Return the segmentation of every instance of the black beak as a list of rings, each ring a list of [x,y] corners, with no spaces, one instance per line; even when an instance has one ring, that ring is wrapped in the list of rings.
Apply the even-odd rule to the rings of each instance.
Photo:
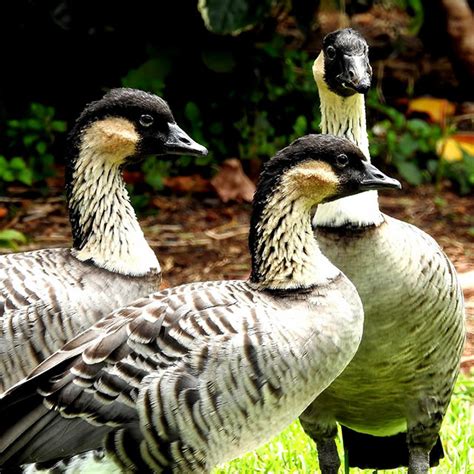
[[[164,144],[165,152],[172,154],[182,154],[204,156],[208,154],[208,150],[203,146],[196,142],[175,123],[168,123],[169,131],[166,142]]]
[[[385,189],[401,189],[401,185],[399,181],[395,179],[388,177],[377,168],[368,162],[363,160],[363,164],[365,168],[364,173],[364,177],[359,184],[359,189],[363,191]]]
[[[372,70],[368,62],[367,56],[363,54],[357,55],[344,55],[343,58],[343,66],[342,64],[343,72],[337,77],[343,88],[351,90],[357,93],[366,94],[371,86]]]

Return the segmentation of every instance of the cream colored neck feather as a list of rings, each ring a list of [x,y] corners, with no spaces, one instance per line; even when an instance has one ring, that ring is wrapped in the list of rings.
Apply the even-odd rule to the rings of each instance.
[[[311,225],[311,211],[314,206],[314,199],[309,200],[298,196],[297,191],[293,191],[283,183],[280,189],[271,197],[264,210],[257,226],[258,244],[257,250],[258,256],[260,281],[255,285],[262,289],[285,289],[306,288],[323,284],[337,276],[341,272],[322,255],[317,243]]]
[[[156,256],[148,244],[138,222],[122,177],[120,166],[124,160],[123,152],[130,152],[130,148],[123,150],[123,142],[115,146],[102,147],[97,136],[97,130],[90,130],[84,134],[72,178],[72,188],[69,200],[70,210],[75,209],[78,220],[78,228],[85,231],[86,239],[80,250],[73,249],[74,256],[82,261],[90,260],[97,266],[113,272],[134,276],[160,271],[160,267]]]
[[[364,96],[360,94],[355,94],[349,97],[341,97],[330,90],[324,80],[324,64],[323,53],[321,53],[315,62],[313,68],[314,77],[317,84],[320,98],[321,120],[321,133],[330,134],[347,138],[360,148],[370,162],[370,158],[367,131]],[[379,225],[383,220],[378,203],[378,196],[376,191],[369,191],[360,194],[339,199],[339,200],[318,206],[314,221],[316,226],[330,226],[335,227],[347,224],[358,226]]]

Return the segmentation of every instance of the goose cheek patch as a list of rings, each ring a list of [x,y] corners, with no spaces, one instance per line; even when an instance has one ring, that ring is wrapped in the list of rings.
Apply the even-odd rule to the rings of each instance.
[[[128,120],[121,118],[108,118],[92,124],[85,134],[83,140],[83,145],[92,147],[96,149],[101,153],[114,157],[117,161],[121,161],[127,157],[135,154],[139,137],[133,124]]]
[[[337,176],[332,169],[327,163],[319,161],[313,161],[299,166],[289,173],[287,180],[291,182],[291,186],[296,193],[303,195],[311,196],[312,200],[321,201],[327,197],[336,194],[339,185],[339,181]]]

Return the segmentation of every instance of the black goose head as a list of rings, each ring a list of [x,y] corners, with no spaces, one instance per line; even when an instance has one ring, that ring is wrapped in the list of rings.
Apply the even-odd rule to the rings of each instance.
[[[357,93],[366,94],[370,87],[372,78],[372,69],[369,62],[368,51],[368,45],[364,38],[356,31],[349,28],[334,31],[325,36],[323,40],[324,72],[324,79],[330,90],[339,95],[344,97],[348,97]]]
[[[400,182],[387,176],[369,162],[359,148],[347,139],[326,134],[310,134],[296,140],[280,151],[270,160],[264,166],[254,198],[254,206],[260,206],[268,201],[268,197],[272,195],[284,184],[294,182],[294,188],[298,190],[298,194],[317,204],[326,202],[370,190],[393,188],[397,190],[401,188]]]
[[[207,149],[190,138],[176,123],[168,104],[161,98],[153,94],[139,90],[127,88],[117,88],[109,91],[99,100],[89,103],[78,118],[69,136],[69,141],[73,147],[79,147],[79,140],[84,140],[86,136],[90,143],[107,153],[121,155],[124,161],[136,161],[148,155],[184,154],[193,155],[207,155]]]

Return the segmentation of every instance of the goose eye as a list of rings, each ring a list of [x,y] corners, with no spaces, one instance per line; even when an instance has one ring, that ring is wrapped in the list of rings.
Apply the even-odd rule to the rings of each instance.
[[[148,127],[152,125],[154,121],[154,118],[150,115],[146,114],[142,114],[144,115],[141,115],[139,120],[140,124],[144,127]]]
[[[343,168],[347,166],[349,162],[349,159],[347,155],[345,154],[339,154],[336,158],[336,164],[339,168]]]
[[[328,58],[328,59],[332,60],[334,59],[336,55],[336,51],[334,47],[332,46],[328,46],[326,50],[326,55]]]

